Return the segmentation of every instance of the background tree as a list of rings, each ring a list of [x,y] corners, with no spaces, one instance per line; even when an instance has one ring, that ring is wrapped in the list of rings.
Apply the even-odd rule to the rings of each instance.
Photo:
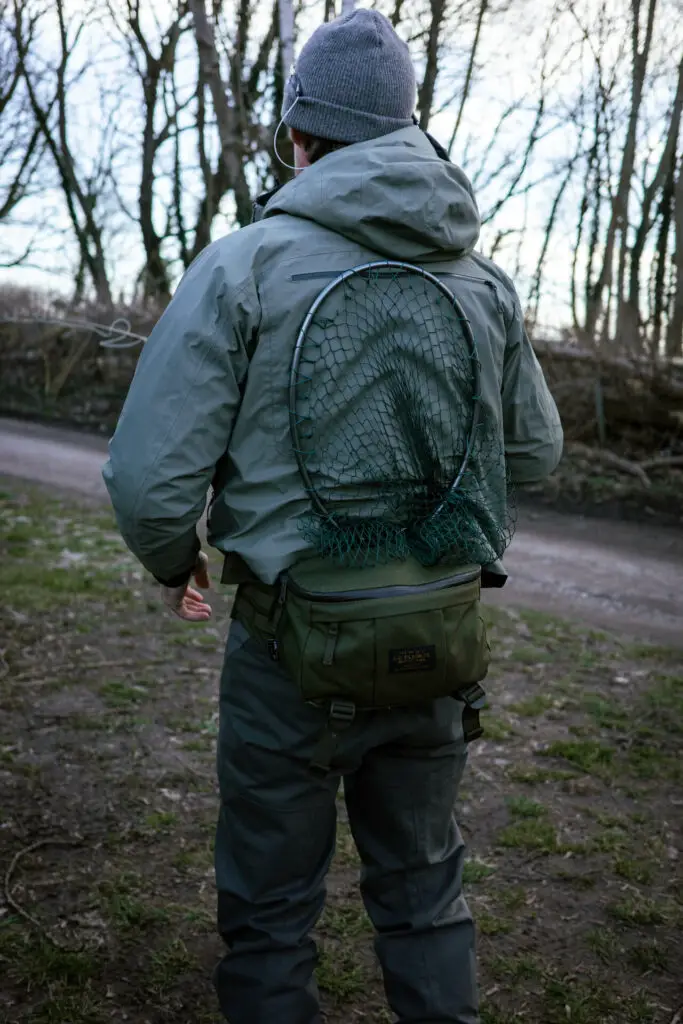
[[[417,113],[422,126],[437,135],[473,180],[484,224],[480,246],[516,277],[537,335],[569,336],[602,355],[621,352],[655,361],[683,357],[682,185],[683,27],[679,0],[557,0],[544,6],[524,0],[376,0],[411,48],[418,73]],[[179,276],[215,234],[250,223],[254,195],[290,176],[273,154],[274,133],[280,119],[285,82],[302,38],[321,22],[353,8],[347,0],[276,0],[267,8],[253,0],[127,0],[66,11],[64,0],[0,0],[0,219],[12,230],[5,262],[48,267],[56,250],[71,262],[76,298],[92,295],[108,303],[115,288],[152,303],[166,302]],[[277,140],[285,162],[291,162],[291,147],[284,129]],[[40,252],[33,240],[40,224]]]

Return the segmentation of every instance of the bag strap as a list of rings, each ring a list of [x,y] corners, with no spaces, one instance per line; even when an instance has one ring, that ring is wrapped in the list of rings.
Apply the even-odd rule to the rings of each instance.
[[[354,703],[349,701],[336,699],[330,702],[326,727],[316,746],[310,762],[310,768],[315,774],[325,777],[331,772],[332,763],[337,752],[342,733],[352,725],[356,715],[356,707]]]

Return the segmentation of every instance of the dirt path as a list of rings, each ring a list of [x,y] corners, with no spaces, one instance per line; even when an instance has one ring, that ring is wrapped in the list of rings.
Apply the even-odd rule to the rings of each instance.
[[[503,592],[486,595],[493,603],[521,605],[571,616],[575,619],[683,646],[683,533],[661,527],[604,521],[540,511],[531,513],[527,507],[521,513],[517,533],[505,560],[511,578]],[[107,449],[103,439],[34,424],[0,419],[0,472],[95,496],[107,497],[99,472]]]

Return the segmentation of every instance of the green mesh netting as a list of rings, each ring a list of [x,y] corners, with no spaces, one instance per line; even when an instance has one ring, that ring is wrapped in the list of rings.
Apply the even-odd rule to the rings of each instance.
[[[296,345],[290,376],[290,424],[296,457],[313,508],[301,517],[300,528],[317,552],[345,565],[371,565],[412,555],[428,566],[444,560],[488,565],[501,556],[511,537],[512,530],[499,411],[489,406],[480,390],[480,366],[474,337],[460,305],[446,287],[419,268],[385,262],[348,272],[322,292],[306,319]]]

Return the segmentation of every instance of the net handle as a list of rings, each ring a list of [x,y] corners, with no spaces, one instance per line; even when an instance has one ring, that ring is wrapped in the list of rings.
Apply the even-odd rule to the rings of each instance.
[[[306,382],[310,382],[310,378],[300,374],[300,367],[304,345],[309,327],[322,304],[334,290],[350,278],[369,272],[389,269],[421,277],[436,287],[451,303],[460,321],[465,339],[471,347],[471,359],[474,371],[474,387],[475,393],[472,423],[463,459],[457,474],[446,495],[428,518],[438,515],[446,505],[449,498],[459,487],[467,468],[473,447],[479,423],[481,402],[480,387],[480,365],[477,355],[476,343],[469,320],[460,302],[438,277],[421,267],[406,262],[388,261],[374,261],[359,265],[341,273],[323,289],[314,301],[305,318],[296,341],[290,370],[289,387],[289,413],[290,433],[298,468],[308,495],[317,514],[330,519],[330,513],[314,488],[305,460],[306,451],[302,448],[301,421],[297,414],[298,389]]]

